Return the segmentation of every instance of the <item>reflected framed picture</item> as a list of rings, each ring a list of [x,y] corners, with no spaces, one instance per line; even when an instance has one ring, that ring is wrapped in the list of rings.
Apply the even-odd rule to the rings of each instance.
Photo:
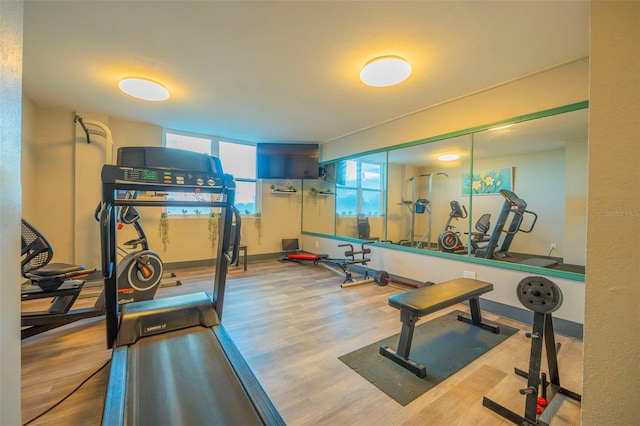
[[[513,192],[513,167],[509,167],[507,168],[497,169],[473,174],[465,173],[462,174],[462,195],[488,195],[499,194],[501,190],[505,189]]]

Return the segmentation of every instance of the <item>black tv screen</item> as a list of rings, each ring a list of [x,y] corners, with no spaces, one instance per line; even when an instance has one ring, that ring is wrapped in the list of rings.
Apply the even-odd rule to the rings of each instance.
[[[318,149],[318,144],[299,144],[277,143],[259,143],[257,146],[257,178],[262,179],[317,179],[319,176]]]

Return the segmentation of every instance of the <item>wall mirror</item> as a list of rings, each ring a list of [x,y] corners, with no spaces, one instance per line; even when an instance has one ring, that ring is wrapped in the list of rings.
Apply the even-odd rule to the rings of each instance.
[[[586,240],[587,158],[588,141],[587,126],[587,109],[574,111],[478,132],[473,135],[473,170],[470,181],[472,198],[472,224],[483,215],[491,214],[491,232],[497,245],[494,250],[481,250],[476,256],[518,263],[584,273]],[[512,208],[525,209],[520,226],[515,226],[519,215],[505,213]],[[501,195],[496,184],[497,179],[508,180],[508,184],[502,184],[503,189],[509,190],[510,194]],[[512,227],[521,232],[510,231]]]
[[[463,173],[469,170],[471,136],[464,135],[435,142],[397,149],[389,152],[388,158],[388,183],[389,193],[387,209],[387,233],[386,240],[390,243],[429,250],[438,250],[438,237],[448,223],[456,232],[466,232],[466,226],[458,219],[464,219],[466,215],[448,221],[448,209],[452,200],[460,200],[459,182]],[[468,201],[463,200],[462,205],[468,205]]]
[[[435,251],[464,256],[584,273],[586,238],[587,156],[587,111],[586,102],[513,120],[513,124],[455,136],[434,141],[414,142],[387,150],[328,162],[336,172],[330,181],[324,180],[305,182],[303,222],[303,231],[344,237],[374,240],[426,251]],[[329,188],[333,195],[318,197],[311,187]],[[518,208],[527,212],[517,215]]]
[[[335,181],[335,210],[327,214],[335,213],[335,235],[345,237],[367,240],[381,241],[385,239],[385,235],[387,155],[386,151],[349,158],[333,163],[329,170],[336,170],[329,179]]]
[[[303,202],[302,211],[302,229],[307,232],[311,232],[320,234],[335,235],[336,187],[335,180],[317,179],[312,180],[302,180],[302,198]]]

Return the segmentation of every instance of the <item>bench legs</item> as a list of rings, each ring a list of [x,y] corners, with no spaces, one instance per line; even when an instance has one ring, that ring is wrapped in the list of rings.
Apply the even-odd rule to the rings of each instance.
[[[421,378],[426,377],[426,369],[424,365],[417,363],[409,358],[410,351],[416,322],[421,318],[408,312],[410,311],[401,310],[401,317],[402,327],[397,352],[386,345],[381,346],[379,351],[381,355],[393,361]],[[493,326],[482,322],[481,313],[479,303],[479,297],[469,299],[469,303],[471,312],[471,319],[462,315],[458,315],[458,320],[479,327],[497,334],[500,333],[499,327]]]
[[[484,329],[492,332],[496,334],[500,333],[499,327],[490,325],[482,322],[481,313],[479,303],[479,299],[480,298],[477,297],[469,299],[470,310],[471,312],[471,318],[466,317],[462,315],[458,315],[458,320]]]
[[[401,315],[402,326],[397,353],[386,345],[381,346],[380,350],[380,354],[388,358],[422,378],[426,376],[426,368],[422,365],[415,362],[409,359],[409,355],[415,327],[415,323],[421,318],[406,311],[401,311]]]

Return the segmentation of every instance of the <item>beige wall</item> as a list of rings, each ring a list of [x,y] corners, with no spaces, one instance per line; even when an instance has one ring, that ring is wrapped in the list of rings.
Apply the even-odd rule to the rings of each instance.
[[[582,420],[584,425],[636,425],[640,423],[639,407],[640,359],[640,252],[635,243],[640,232],[640,143],[640,2],[591,2],[591,50],[589,162],[587,261],[584,350]]]
[[[0,254],[0,314],[0,425],[21,425],[20,374],[20,324],[19,320],[20,298],[20,231],[21,197],[22,190],[20,177],[21,161],[21,125],[22,65],[23,1],[0,1],[0,175]]]

